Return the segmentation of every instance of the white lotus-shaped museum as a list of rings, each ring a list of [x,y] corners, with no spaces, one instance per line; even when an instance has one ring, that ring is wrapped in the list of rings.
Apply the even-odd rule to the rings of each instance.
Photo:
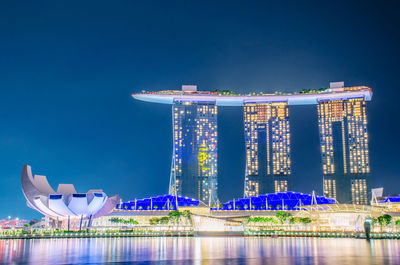
[[[101,190],[90,190],[86,193],[77,193],[73,185],[74,184],[59,184],[57,191],[56,193],[48,182],[46,176],[38,175],[32,175],[31,168],[29,165],[24,165],[21,176],[22,191],[27,201],[27,205],[31,208],[41,213],[46,216],[54,219],[75,218],[93,219],[110,213],[115,207],[120,200],[120,196],[116,195],[109,197]]]

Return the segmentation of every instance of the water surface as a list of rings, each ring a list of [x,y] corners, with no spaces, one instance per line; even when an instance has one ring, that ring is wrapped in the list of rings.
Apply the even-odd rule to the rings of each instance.
[[[0,264],[99,264],[106,263],[129,264],[249,264],[330,264],[334,265],[345,264],[400,264],[400,240],[374,240],[368,241],[360,239],[303,238],[214,237],[181,238],[171,237],[148,238],[143,237],[139,238],[93,238],[71,239],[38,239],[16,240],[0,240]]]

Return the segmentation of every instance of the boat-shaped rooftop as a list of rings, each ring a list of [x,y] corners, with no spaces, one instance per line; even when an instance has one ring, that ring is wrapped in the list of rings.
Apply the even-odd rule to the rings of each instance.
[[[355,99],[363,99],[367,101],[370,101],[372,97],[372,92],[371,88],[364,86],[345,87],[339,85],[339,87],[335,86],[330,85],[332,87],[324,89],[313,89],[303,90],[299,92],[291,93],[286,93],[278,92],[271,94],[261,93],[239,94],[229,90],[197,91],[197,86],[182,86],[182,90],[168,90],[153,92],[142,91],[142,93],[132,94],[132,97],[138,100],[149,102],[167,104],[172,104],[175,102],[183,102],[214,103],[219,106],[243,106],[244,104],[257,103],[262,103],[285,102],[290,105],[301,105],[316,104],[322,101],[348,100]]]

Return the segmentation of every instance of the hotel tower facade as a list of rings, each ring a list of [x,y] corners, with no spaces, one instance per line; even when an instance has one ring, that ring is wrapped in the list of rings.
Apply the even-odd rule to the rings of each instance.
[[[245,197],[256,196],[260,194],[280,192],[288,191],[289,185],[289,177],[291,172],[290,145],[289,111],[287,102],[270,102],[256,103],[246,102],[244,105],[244,126],[246,154],[246,168],[244,190]]]
[[[366,103],[363,98],[351,98],[343,100],[321,100],[318,104],[318,121],[320,136],[322,160],[324,195],[336,199],[342,203],[368,204],[369,200],[368,198],[369,183],[368,179],[370,171],[367,124]]]
[[[175,100],[172,106],[173,134],[173,148],[171,172],[169,193],[173,195],[185,196],[197,199],[207,204],[214,204],[218,201],[217,180],[218,169],[217,168],[217,107],[215,102],[202,101],[202,102]]]

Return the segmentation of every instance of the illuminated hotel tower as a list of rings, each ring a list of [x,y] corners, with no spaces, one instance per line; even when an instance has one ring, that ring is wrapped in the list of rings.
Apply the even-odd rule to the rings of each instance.
[[[246,168],[244,194],[246,197],[251,196],[256,196],[260,194],[288,191],[289,181],[288,179],[291,172],[290,149],[289,113],[287,102],[274,102],[256,103],[244,102],[244,125],[246,153]]]
[[[215,102],[197,101],[174,100],[172,107],[173,123],[173,152],[169,193],[198,199],[207,204],[214,204],[218,201],[217,190],[217,107]]]
[[[324,177],[323,181],[324,195],[336,199],[341,203],[368,204],[368,175],[370,171],[369,163],[368,142],[366,104],[364,98],[352,98],[343,100],[323,100],[318,103],[318,116],[321,146],[323,173]]]

